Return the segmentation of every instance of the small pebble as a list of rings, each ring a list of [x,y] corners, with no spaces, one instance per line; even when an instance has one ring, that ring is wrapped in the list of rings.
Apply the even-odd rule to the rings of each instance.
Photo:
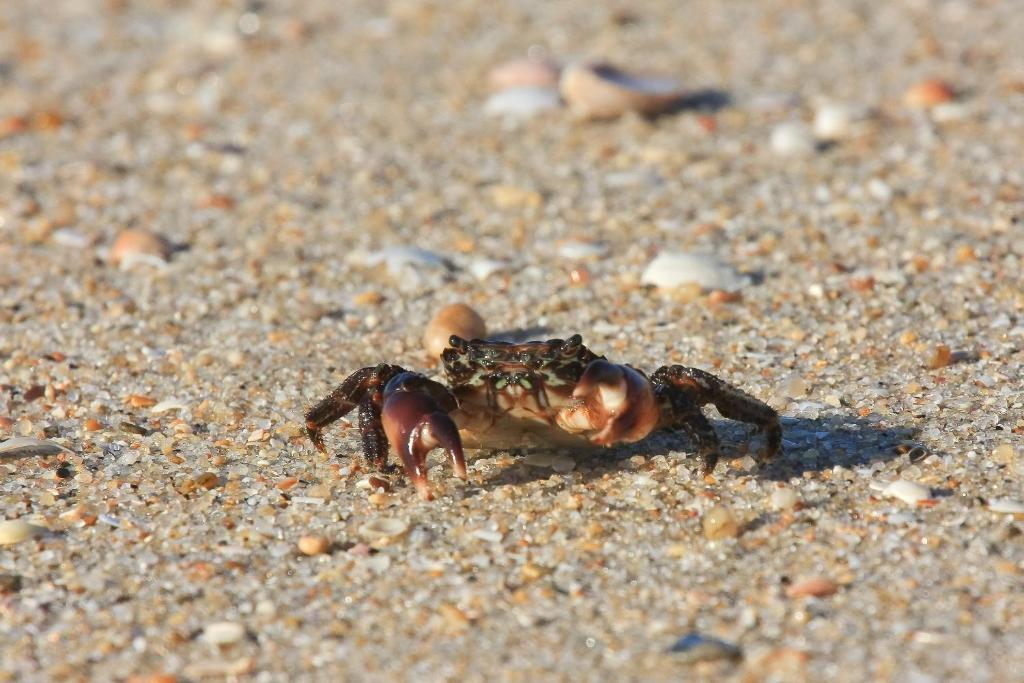
[[[799,121],[792,121],[779,124],[772,130],[770,141],[772,151],[781,156],[811,156],[816,150],[816,141],[809,127]]]
[[[428,354],[434,358],[440,358],[441,354],[448,346],[449,338],[453,335],[469,340],[486,338],[486,325],[483,319],[474,309],[463,303],[457,303],[442,307],[428,323],[423,336],[423,344]]]
[[[391,540],[400,537],[408,531],[409,525],[406,520],[395,518],[376,518],[360,526],[358,530],[359,535],[368,541],[372,541]]]
[[[583,119],[614,119],[629,111],[650,115],[666,112],[681,101],[685,94],[680,85],[670,79],[640,76],[625,72],[609,64],[593,63],[570,65],[563,70],[560,82],[560,90],[563,98],[575,117]]]
[[[1015,450],[1012,444],[1008,443],[1003,443],[993,449],[992,457],[994,461],[1004,464],[1012,464],[1015,459]]]
[[[955,92],[951,85],[940,79],[928,79],[912,86],[904,93],[903,100],[908,107],[917,108],[928,108],[951,101],[956,97]]]
[[[897,498],[906,503],[914,505],[923,500],[930,499],[931,493],[929,488],[915,482],[900,479],[889,483],[881,492],[884,496]]]
[[[792,509],[798,503],[799,499],[795,491],[789,487],[781,487],[773,490],[770,497],[770,501],[773,508],[777,510],[785,510]]]
[[[723,506],[715,506],[704,513],[702,520],[702,526],[705,538],[712,541],[730,538],[734,538],[739,535],[740,525],[731,512]]]
[[[742,658],[742,650],[737,646],[722,640],[702,635],[698,633],[691,633],[679,639],[668,651],[676,655],[677,660],[687,664],[710,661],[723,660],[738,660]]]
[[[558,455],[551,458],[549,467],[558,474],[565,474],[574,470],[576,466],[576,460],[570,456]]]
[[[826,597],[832,595],[837,592],[838,588],[837,584],[829,579],[822,577],[812,577],[799,580],[787,587],[786,592],[787,597],[794,599],[802,597]]]
[[[208,624],[203,630],[202,639],[209,644],[220,646],[234,643],[239,641],[245,636],[245,628],[241,623],[225,621]]]
[[[542,205],[544,199],[541,193],[531,188],[505,184],[498,184],[491,187],[491,196],[497,208],[508,209],[536,208]]]
[[[161,266],[165,264],[172,252],[172,245],[167,239],[153,232],[143,229],[130,229],[120,232],[109,251],[109,260],[115,265],[120,265],[124,270],[138,263]]]
[[[309,535],[300,537],[297,544],[298,548],[303,555],[312,556],[326,553],[330,546],[330,542],[325,536],[316,536]]]
[[[641,276],[641,283],[665,289],[675,288],[689,284],[695,284],[707,290],[735,291],[747,285],[749,280],[711,254],[665,251],[657,255],[645,269]]]
[[[507,89],[490,96],[484,104],[484,112],[488,115],[494,117],[503,117],[509,119],[527,119],[561,107],[561,99],[558,91],[552,88],[528,86]]]
[[[829,103],[816,108],[813,125],[814,135],[820,140],[839,140],[849,135],[852,117],[851,109],[846,105],[834,103]]]
[[[46,531],[45,527],[31,524],[20,519],[0,521],[0,545],[9,545],[21,542],[42,534]]]

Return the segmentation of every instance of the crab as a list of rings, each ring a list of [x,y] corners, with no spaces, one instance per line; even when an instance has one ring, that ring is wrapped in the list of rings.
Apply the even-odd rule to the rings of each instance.
[[[380,471],[388,471],[389,444],[393,445],[408,477],[424,500],[433,496],[427,480],[426,457],[437,446],[445,450],[457,477],[467,479],[464,448],[496,448],[608,446],[639,441],[657,430],[682,430],[692,439],[706,475],[712,472],[720,456],[719,439],[701,407],[712,403],[722,416],[754,425],[765,435],[763,459],[774,457],[781,450],[782,438],[778,413],[763,402],[703,370],[677,365],[663,366],[649,376],[632,366],[612,363],[588,349],[578,334],[568,338],[518,343],[464,339],[453,335],[441,356],[447,385],[386,362],[357,370],[305,414],[307,432],[315,448],[326,454],[322,430],[358,407],[363,454],[368,462]]]

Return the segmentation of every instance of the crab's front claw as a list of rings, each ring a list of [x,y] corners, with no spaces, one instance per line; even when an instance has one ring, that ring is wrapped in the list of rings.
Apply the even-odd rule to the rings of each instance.
[[[427,481],[426,458],[429,452],[439,446],[448,451],[455,475],[464,480],[467,478],[466,466],[460,437],[455,423],[432,396],[412,389],[400,388],[385,397],[381,415],[383,426],[388,439],[397,451],[402,460],[406,474],[415,486],[421,498],[431,500],[432,494]]]
[[[559,425],[568,431],[586,433],[591,442],[601,445],[639,441],[656,428],[660,418],[659,408],[650,382],[645,375],[630,366],[612,364],[604,360],[595,360],[589,364],[575,387],[573,394],[576,404],[563,410],[559,417]]]

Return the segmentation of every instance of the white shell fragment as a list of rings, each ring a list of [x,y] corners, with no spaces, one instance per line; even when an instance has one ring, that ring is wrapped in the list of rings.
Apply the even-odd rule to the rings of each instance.
[[[368,541],[376,541],[396,538],[403,535],[408,529],[409,525],[406,520],[397,518],[378,518],[365,523],[358,530],[359,535]]]
[[[46,531],[46,528],[36,525],[31,524],[20,519],[0,521],[0,545],[10,545],[18,543],[40,535]]]
[[[732,268],[719,260],[713,255],[705,253],[662,252],[648,265],[641,276],[641,283],[667,289],[693,283],[710,290],[736,291],[749,284],[749,278],[738,273]]]
[[[596,259],[605,255],[608,251],[608,247],[602,243],[594,242],[568,241],[561,244],[558,248],[558,254],[563,258],[569,260],[581,260]]]
[[[499,260],[482,258],[473,260],[468,266],[468,270],[474,277],[480,281],[484,281],[496,274],[508,271],[509,267],[509,263]]]
[[[181,402],[173,399],[159,402],[150,409],[152,413],[159,413],[182,410],[186,410],[187,406]]]
[[[1010,499],[995,499],[988,502],[988,507],[992,512],[1015,515],[1024,515],[1024,502]]]
[[[585,119],[614,119],[629,111],[650,115],[665,112],[680,102],[686,94],[680,85],[671,79],[641,76],[628,73],[608,64],[593,63],[589,64],[574,64],[564,69],[560,82],[562,96],[575,116]]]
[[[239,641],[245,636],[245,629],[243,625],[236,622],[225,621],[208,624],[203,631],[202,638],[206,643],[214,645],[228,645]]]
[[[364,265],[372,267],[383,264],[392,274],[400,274],[405,268],[433,268],[442,269],[448,267],[448,262],[441,256],[428,250],[416,247],[393,246],[384,248],[367,254],[362,259]]]
[[[929,488],[915,482],[900,479],[890,483],[880,491],[884,496],[897,498],[906,503],[913,505],[922,500],[930,499],[931,493]]]
[[[779,124],[772,131],[770,141],[772,151],[781,156],[811,156],[816,150],[816,141],[809,127],[801,122],[793,121]]]
[[[544,112],[559,108],[561,104],[561,99],[557,89],[546,87],[526,86],[512,88],[498,92],[488,98],[484,105],[484,111],[488,116],[503,117],[514,119],[527,119]]]
[[[16,437],[0,442],[0,459],[11,458],[51,455],[62,452],[71,453],[74,452],[52,441],[29,437]]]

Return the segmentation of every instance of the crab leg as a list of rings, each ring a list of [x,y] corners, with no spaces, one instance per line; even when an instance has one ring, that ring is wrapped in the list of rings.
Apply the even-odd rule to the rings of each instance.
[[[465,480],[467,476],[465,460],[458,428],[447,412],[455,408],[455,401],[444,387],[422,376],[406,372],[397,376],[389,382],[386,388],[381,418],[385,434],[400,456],[406,473],[423,499],[428,500],[433,498],[427,480],[426,455],[437,446],[448,452],[455,475]]]
[[[380,465],[386,460],[387,443],[379,429],[379,414],[384,386],[391,378],[405,371],[401,367],[382,363],[376,366],[366,367],[354,372],[329,394],[306,413],[306,430],[314,446],[323,453],[327,452],[323,439],[322,432],[325,427],[344,416],[356,407],[360,406],[360,427],[363,439],[364,452],[368,459]]]
[[[655,393],[662,404],[663,426],[671,428],[682,428],[694,438],[700,455],[704,461],[706,474],[713,468],[718,456],[718,441],[710,424],[700,411],[700,407],[709,403],[715,406],[723,417],[755,425],[765,436],[764,460],[770,459],[782,449],[782,435],[778,413],[765,403],[707,372],[694,368],[675,365],[660,367],[651,377]]]

